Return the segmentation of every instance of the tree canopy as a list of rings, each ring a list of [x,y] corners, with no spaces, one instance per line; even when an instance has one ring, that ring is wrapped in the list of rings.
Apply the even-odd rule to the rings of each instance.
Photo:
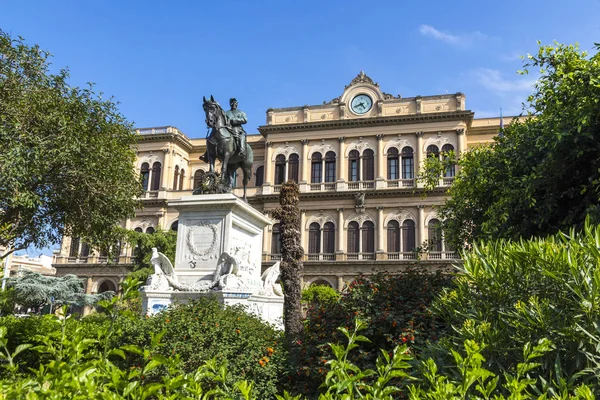
[[[583,227],[586,215],[590,214],[592,222],[600,222],[599,194],[600,184],[600,53],[590,56],[575,46],[555,43],[551,46],[541,46],[536,54],[527,56],[522,73],[528,73],[530,68],[539,69],[540,76],[524,106],[524,113],[503,130],[491,146],[475,148],[461,155],[458,161],[460,169],[449,191],[450,198],[438,209],[444,220],[444,230],[447,240],[459,248],[478,239],[495,238],[517,239],[521,237],[546,236],[573,226]]]
[[[136,136],[131,126],[119,112],[114,101],[103,99],[101,94],[95,93],[91,84],[88,88],[71,87],[67,82],[69,75],[68,70],[62,68],[56,75],[49,72],[50,54],[35,46],[26,45],[22,38],[15,39],[0,29],[0,247],[10,247],[14,251],[31,245],[42,248],[59,242],[63,234],[86,237],[91,243],[105,243],[111,240],[111,235],[119,221],[134,215],[137,197],[141,192],[141,184],[134,168]]]
[[[58,306],[63,304],[79,306],[90,305],[94,305],[100,300],[111,297],[114,293],[108,292],[92,295],[84,293],[83,284],[83,280],[78,278],[74,275],[67,275],[59,277],[45,276],[38,273],[25,270],[21,272],[21,276],[12,278],[8,278],[8,287],[13,289],[12,293],[13,301],[17,304],[27,307],[39,307],[51,303]]]

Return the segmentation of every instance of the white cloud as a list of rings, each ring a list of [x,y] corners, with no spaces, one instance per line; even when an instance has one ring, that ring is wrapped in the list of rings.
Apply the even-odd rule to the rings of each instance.
[[[482,86],[499,94],[503,94],[511,92],[531,92],[536,80],[525,76],[520,76],[513,80],[507,79],[503,77],[502,73],[498,70],[486,68],[478,68],[478,69],[471,71],[476,81]]]
[[[478,31],[475,31],[470,33],[457,35],[446,32],[443,32],[429,25],[424,24],[419,26],[419,31],[421,34],[457,47],[466,48],[471,46],[477,42],[482,42],[490,39],[488,36]]]

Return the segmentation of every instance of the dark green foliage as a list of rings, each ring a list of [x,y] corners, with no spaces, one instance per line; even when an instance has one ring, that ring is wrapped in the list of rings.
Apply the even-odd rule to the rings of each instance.
[[[587,214],[593,217],[593,222],[600,222],[599,192],[600,185],[600,52],[590,57],[575,46],[556,44],[552,46],[541,46],[536,54],[528,56],[524,64],[525,69],[538,69],[541,75],[523,108],[528,115],[522,122],[513,121],[489,148],[477,148],[461,155],[459,162],[460,169],[449,192],[450,197],[439,210],[444,220],[444,229],[447,237],[455,247],[459,248],[478,239],[514,239],[548,235],[576,226],[581,229]]]
[[[85,294],[83,286],[83,280],[73,275],[67,275],[58,277],[50,276],[45,276],[39,273],[24,270],[19,274],[22,276],[7,279],[7,286],[13,289],[12,298],[15,303],[26,308],[30,307],[35,308],[50,304],[55,308],[64,304],[76,306],[95,305],[98,301],[112,296],[114,292],[107,292],[95,295]]]
[[[144,283],[149,275],[153,274],[154,270],[150,261],[152,254],[152,248],[156,247],[158,251],[166,255],[173,264],[175,259],[177,236],[177,232],[170,230],[163,230],[159,229],[152,233],[137,232],[132,230],[122,230],[123,239],[133,248],[134,262],[133,270],[128,276]]]
[[[167,357],[177,355],[182,359],[182,371],[192,372],[212,358],[228,361],[229,374],[227,378],[229,383],[242,379],[249,379],[255,382],[255,389],[263,398],[267,398],[275,393],[285,365],[285,353],[282,334],[239,307],[225,307],[212,299],[203,298],[188,305],[181,305],[167,310],[151,318],[119,318],[116,323],[121,331],[112,338],[111,347],[133,344],[143,347],[150,345],[151,336],[164,331],[163,344],[156,349],[157,353]],[[126,366],[138,365],[141,361],[136,357],[129,357]],[[92,324],[97,324],[99,320],[94,320]]]
[[[280,208],[273,210],[273,218],[279,220],[282,232],[282,243],[281,280],[285,296],[284,301],[284,323],[287,343],[289,349],[302,330],[301,295],[301,272],[303,267],[301,260],[304,254],[304,250],[301,245],[301,241],[299,201],[299,188],[296,182],[288,181],[282,185],[279,198]]]
[[[522,350],[526,344],[547,340],[552,344],[552,348],[539,358],[540,367],[532,377],[545,381],[551,387],[563,386],[569,390],[581,383],[587,384],[600,394],[599,370],[600,360],[598,353],[600,342],[600,266],[600,227],[586,226],[583,233],[560,234],[543,239],[513,242],[503,240],[475,245],[473,251],[464,255],[464,267],[456,280],[456,288],[446,290],[432,309],[454,327],[440,344],[449,352],[468,340],[473,340],[485,346],[482,352],[486,359],[484,367],[497,374],[501,374],[522,361]]]
[[[82,89],[68,85],[68,71],[63,69],[55,75],[48,72],[50,55],[35,46],[28,46],[20,39],[14,39],[7,33],[0,30],[0,244],[14,251],[32,246],[43,248],[60,242],[63,235],[84,237],[91,243],[99,247],[114,243],[117,224],[121,221],[134,215],[141,188],[140,179],[134,168],[136,135],[131,126],[118,111],[115,103],[94,92],[92,86]]]
[[[311,304],[314,306],[317,306],[321,304],[326,305],[330,305],[336,303],[340,298],[340,293],[334,289],[329,286],[321,285],[312,285],[302,291],[302,300],[304,303]]]
[[[351,330],[356,317],[368,322],[364,332],[371,341],[362,345],[359,351],[350,356],[350,360],[361,368],[374,368],[376,359],[381,353],[379,349],[390,351],[397,345],[408,344],[417,355],[428,343],[437,341],[447,330],[446,325],[429,311],[429,306],[442,289],[451,285],[453,279],[450,275],[440,272],[434,274],[414,269],[409,269],[393,276],[382,272],[372,276],[361,276],[351,283],[339,301],[332,304],[309,308],[305,322],[304,332],[298,343],[299,358],[289,379],[292,391],[315,394],[328,369],[324,362],[332,356],[328,344],[342,341],[344,336],[337,328],[341,326]]]

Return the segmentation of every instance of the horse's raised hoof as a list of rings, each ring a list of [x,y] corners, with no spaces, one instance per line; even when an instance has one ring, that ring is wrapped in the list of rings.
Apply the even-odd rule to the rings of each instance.
[[[206,163],[208,163],[208,154],[206,153],[202,155],[198,158],[202,161]]]

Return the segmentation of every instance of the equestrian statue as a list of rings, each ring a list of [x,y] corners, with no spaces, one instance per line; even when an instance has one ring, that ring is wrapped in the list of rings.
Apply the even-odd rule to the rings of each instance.
[[[209,189],[211,193],[231,192],[236,170],[241,167],[243,174],[243,199],[247,202],[246,193],[247,185],[252,175],[253,153],[251,148],[246,142],[246,133],[242,125],[248,122],[245,113],[237,108],[239,102],[234,98],[230,99],[230,110],[225,112],[211,94],[209,101],[203,96],[203,106],[206,116],[206,123],[209,129],[207,137],[206,153],[200,156],[201,160],[209,164],[209,175],[215,176],[215,162],[218,158],[221,163],[221,181],[218,189]],[[193,193],[195,194],[210,192],[201,188]]]

